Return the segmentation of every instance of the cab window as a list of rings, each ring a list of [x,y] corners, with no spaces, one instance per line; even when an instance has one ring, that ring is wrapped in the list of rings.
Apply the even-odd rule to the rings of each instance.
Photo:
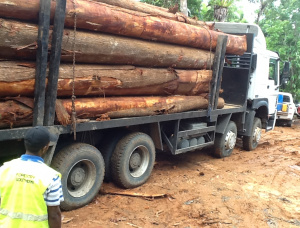
[[[274,80],[275,85],[279,84],[278,83],[278,63],[276,59],[270,59],[269,66],[269,80]]]

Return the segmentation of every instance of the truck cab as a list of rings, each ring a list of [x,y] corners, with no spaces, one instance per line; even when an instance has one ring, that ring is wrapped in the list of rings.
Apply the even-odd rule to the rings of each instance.
[[[251,52],[252,56],[249,85],[248,84],[247,101],[249,111],[256,110],[256,115],[264,116],[267,112],[268,118],[261,118],[263,127],[268,131],[273,129],[275,124],[277,109],[276,111],[277,95],[279,91],[280,83],[279,63],[280,59],[277,53],[267,50],[265,37],[259,26],[254,24],[236,23],[227,23],[219,22],[215,24],[215,28],[227,33],[247,36],[248,44],[248,52]]]

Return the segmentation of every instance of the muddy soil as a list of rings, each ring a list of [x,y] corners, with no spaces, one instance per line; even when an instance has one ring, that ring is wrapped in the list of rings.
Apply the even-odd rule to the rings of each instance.
[[[124,227],[128,228],[149,227],[178,227],[182,228],[209,227],[300,227],[300,119],[294,121],[293,127],[276,127],[273,131],[264,133],[258,148],[254,151],[248,152],[242,149],[240,141],[229,158],[217,159],[212,157],[207,149],[174,156],[163,154],[158,154],[153,172],[147,183],[138,188],[124,191],[110,183],[104,183],[98,196],[92,203],[80,209],[67,212],[63,212],[63,227]],[[119,195],[123,193],[153,195],[162,195],[165,197],[139,197]]]

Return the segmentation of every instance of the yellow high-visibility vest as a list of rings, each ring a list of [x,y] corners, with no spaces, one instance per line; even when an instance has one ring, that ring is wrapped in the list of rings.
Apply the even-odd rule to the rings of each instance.
[[[16,159],[6,163],[1,167],[2,171],[0,175],[1,206],[0,207],[0,228],[9,227],[15,228],[19,227],[26,228],[40,228],[49,227],[48,222],[47,206],[44,199],[43,195],[53,179],[61,174],[41,162],[23,161],[20,159]]]

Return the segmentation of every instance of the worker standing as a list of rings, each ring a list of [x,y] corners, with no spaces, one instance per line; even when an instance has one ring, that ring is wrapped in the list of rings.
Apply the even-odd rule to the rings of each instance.
[[[50,141],[56,141],[56,135],[50,134],[46,127],[37,126],[28,130],[24,138],[24,142],[26,153],[19,158],[5,163],[0,168],[0,228],[18,228],[41,228],[45,227],[56,228],[61,228],[61,213],[59,205],[63,198],[61,183],[61,174],[46,165],[42,157],[48,149]]]

